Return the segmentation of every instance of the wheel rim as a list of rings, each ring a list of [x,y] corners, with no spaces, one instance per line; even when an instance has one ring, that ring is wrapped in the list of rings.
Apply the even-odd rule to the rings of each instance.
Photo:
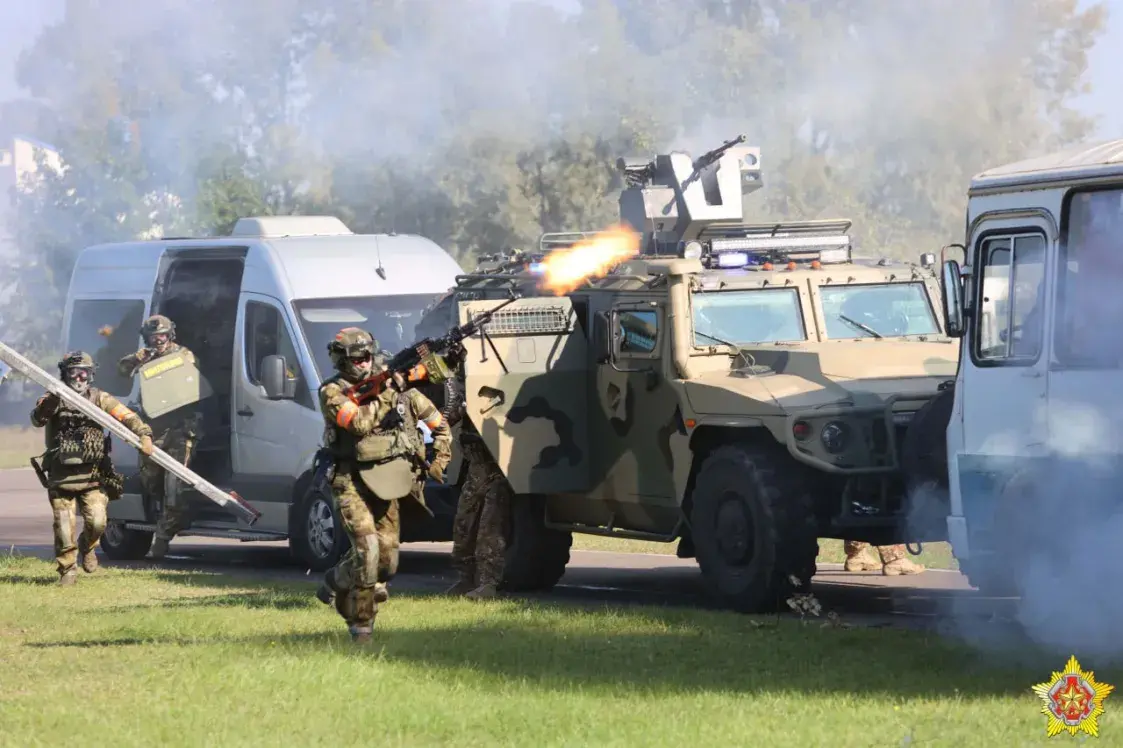
[[[124,540],[124,529],[123,524],[115,522],[108,522],[103,533],[102,539],[112,546],[118,546],[122,544]]]
[[[754,548],[753,525],[745,504],[737,494],[727,492],[722,498],[716,516],[715,536],[719,555],[725,563],[735,566],[745,565],[752,557]]]
[[[329,555],[335,546],[335,531],[333,514],[330,506],[323,498],[318,498],[313,503],[308,514],[307,531],[308,544],[317,557],[323,558]]]

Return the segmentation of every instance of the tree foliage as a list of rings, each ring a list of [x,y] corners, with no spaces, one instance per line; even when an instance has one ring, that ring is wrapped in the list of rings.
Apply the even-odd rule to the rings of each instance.
[[[567,13],[542,0],[220,0],[70,0],[65,17],[30,43],[19,64],[20,81],[51,111],[52,132],[68,166],[63,175],[45,175],[37,192],[19,199],[21,261],[4,272],[24,290],[3,308],[5,332],[43,348],[57,333],[57,310],[76,252],[91,243],[158,234],[225,234],[240,216],[262,214],[314,213],[338,215],[356,231],[416,232],[437,241],[466,265],[480,251],[534,243],[543,231],[599,229],[617,219],[615,158],[674,147],[700,152],[742,132],[764,148],[765,188],[746,200],[754,219],[849,217],[862,252],[915,256],[960,233],[969,176],[983,168],[1086,138],[1092,124],[1071,107],[1082,88],[1088,52],[1104,25],[1105,10],[1070,0],[978,0],[968,6],[932,0],[581,0],[578,13]]]

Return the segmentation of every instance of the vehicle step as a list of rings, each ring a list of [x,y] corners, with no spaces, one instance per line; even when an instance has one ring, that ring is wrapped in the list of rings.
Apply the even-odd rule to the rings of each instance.
[[[176,537],[186,537],[191,536],[236,539],[243,542],[278,541],[288,540],[287,535],[279,533],[264,533],[260,532],[250,533],[237,530],[205,529],[200,528],[187,530],[177,533]],[[151,532],[155,531],[157,525],[148,523],[126,522],[125,527],[132,530]]]

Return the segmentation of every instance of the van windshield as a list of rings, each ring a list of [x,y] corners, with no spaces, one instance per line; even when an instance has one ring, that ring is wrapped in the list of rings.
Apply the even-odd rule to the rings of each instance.
[[[325,379],[335,372],[326,348],[341,328],[358,327],[371,333],[378,342],[379,346],[393,354],[415,341],[415,329],[425,309],[437,299],[439,295],[419,294],[402,294],[365,297],[302,299],[293,302],[299,323],[314,358],[320,379]]]

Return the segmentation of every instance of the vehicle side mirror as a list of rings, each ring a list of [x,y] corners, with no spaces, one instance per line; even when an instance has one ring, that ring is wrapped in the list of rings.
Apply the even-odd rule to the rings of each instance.
[[[611,325],[608,313],[603,312],[599,312],[594,315],[594,345],[596,360],[598,364],[608,363],[612,353],[611,342]]]
[[[963,295],[963,283],[960,266],[955,260],[948,260],[944,262],[941,278],[944,318],[947,334],[951,337],[963,337],[965,330],[965,319]]]
[[[268,398],[274,400],[295,398],[295,381],[286,375],[287,365],[285,358],[279,355],[271,355],[264,358],[261,363],[261,382]]]

